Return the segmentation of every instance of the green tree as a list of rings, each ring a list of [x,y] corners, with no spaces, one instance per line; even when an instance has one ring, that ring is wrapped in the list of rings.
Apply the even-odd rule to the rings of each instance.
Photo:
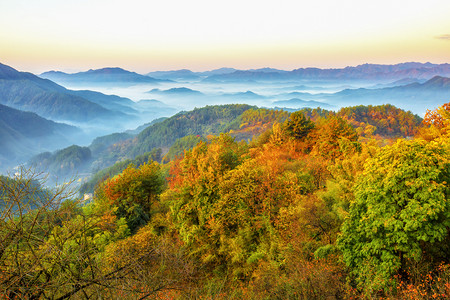
[[[298,139],[301,139],[307,136],[310,131],[315,127],[313,122],[308,118],[307,119],[303,113],[304,112],[298,111],[297,112],[293,112],[290,116],[289,121],[288,119],[285,123],[285,128],[288,133],[292,136]]]
[[[396,144],[379,149],[378,153],[367,161],[363,172],[357,179],[355,190],[355,200],[350,206],[349,215],[343,223],[341,236],[338,243],[343,253],[344,260],[351,269],[358,284],[369,292],[387,288],[395,282],[392,276],[396,274],[406,276],[406,266],[411,262],[448,260],[450,216],[450,205],[448,201],[450,194],[450,160],[449,143],[427,142],[423,140],[415,140],[411,141],[399,140]]]
[[[184,152],[191,149],[195,146],[201,141],[205,141],[205,139],[198,135],[187,135],[187,136],[177,139],[174,143],[169,149],[168,153],[164,156],[163,161],[164,162],[168,162],[174,159],[178,156],[183,156]]]
[[[150,228],[128,238],[129,231],[124,218],[110,220],[107,213],[118,208],[93,202],[85,205],[80,201],[72,198],[75,193],[69,190],[67,184],[53,190],[45,190],[41,187],[42,175],[21,169],[12,177],[0,177],[0,299],[7,299],[110,299],[125,298],[130,299],[145,298],[170,289],[179,288],[181,280],[186,283],[193,269],[184,255],[176,238],[168,240],[153,233]]]
[[[125,218],[128,226],[132,233],[136,233],[137,229],[145,225],[151,218],[153,207],[158,205],[159,199],[159,195],[162,191],[164,183],[160,166],[157,162],[145,163],[138,168],[130,166],[118,175],[108,180],[98,189],[95,201],[101,206],[113,207],[114,213],[118,219]]]

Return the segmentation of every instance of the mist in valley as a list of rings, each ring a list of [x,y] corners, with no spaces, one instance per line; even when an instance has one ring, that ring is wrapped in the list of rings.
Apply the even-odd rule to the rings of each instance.
[[[39,170],[50,173],[50,184],[75,179],[75,186],[83,183],[95,172],[141,153],[130,154],[138,136],[143,130],[180,112],[186,112],[207,106],[233,104],[245,104],[261,108],[285,110],[290,112],[305,108],[320,108],[336,112],[343,107],[362,105],[375,105],[390,104],[423,117],[427,109],[434,109],[450,98],[449,79],[445,77],[435,76],[434,72],[417,78],[403,77],[408,75],[375,75],[355,77],[345,75],[335,76],[336,70],[300,69],[291,72],[272,69],[264,69],[244,71],[224,68],[208,72],[196,73],[187,70],[160,72],[143,75],[117,68],[107,68],[72,74],[67,74],[60,72],[47,72],[39,75],[48,80],[42,83],[36,78],[40,85],[49,85],[48,78],[60,86],[50,86],[68,99],[85,99],[96,105],[97,113],[93,113],[89,108],[77,115],[70,114],[70,108],[66,108],[63,114],[48,113],[45,117],[70,127],[51,134],[42,139],[34,138],[34,143],[24,142],[13,161],[3,161],[1,166],[4,171],[18,164],[26,164]],[[449,66],[445,64],[444,72],[437,75],[449,75]],[[169,145],[164,145],[160,159],[169,149]],[[364,65],[353,69],[365,69]],[[346,68],[338,71],[345,74]],[[156,74],[157,78],[149,77]]]
[[[184,110],[190,110],[208,105],[216,105],[238,103],[242,103],[269,108],[282,108],[297,109],[307,107],[314,108],[319,107],[330,110],[337,110],[342,107],[358,105],[368,105],[391,104],[419,115],[423,116],[427,110],[439,106],[449,91],[444,92],[429,90],[425,97],[417,93],[417,87],[414,95],[405,91],[402,87],[424,84],[427,80],[421,79],[389,80],[307,80],[285,81],[250,81],[240,82],[236,81],[216,82],[210,82],[202,78],[190,81],[185,80],[165,82],[154,84],[140,84],[129,86],[108,86],[95,84],[80,86],[66,86],[70,89],[84,89],[97,91],[109,95],[116,95],[130,99],[136,103],[139,107],[144,108],[144,103],[150,101],[154,104],[158,103],[160,108],[165,106],[169,112],[173,113]],[[127,129],[131,129],[140,122],[167,115],[161,114],[152,114],[151,105],[147,105],[147,109],[142,110],[134,122],[130,122]],[[429,104],[434,107],[424,106]]]

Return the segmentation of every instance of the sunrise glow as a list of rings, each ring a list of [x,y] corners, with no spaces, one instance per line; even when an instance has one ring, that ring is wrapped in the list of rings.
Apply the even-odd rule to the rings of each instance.
[[[77,71],[108,66],[118,66],[138,72],[187,68],[194,70],[204,70],[222,67],[248,68],[271,67],[289,70],[301,67],[340,67],[365,63],[395,63],[409,61],[444,63],[450,61],[450,2],[438,0],[430,1],[340,1],[320,0],[313,3],[297,1],[226,1],[221,2],[200,0],[186,1],[142,1],[138,0],[122,1],[56,1],[52,0],[34,1],[16,0],[0,2],[0,60],[19,69],[37,73],[53,69],[68,71]]]

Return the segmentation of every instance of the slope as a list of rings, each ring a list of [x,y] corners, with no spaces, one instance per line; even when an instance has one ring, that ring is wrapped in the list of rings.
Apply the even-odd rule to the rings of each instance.
[[[11,67],[0,64],[0,103],[17,109],[34,112],[46,118],[54,120],[77,122],[85,122],[102,119],[117,118],[122,118],[126,115],[119,111],[112,111],[96,103],[90,101],[73,93],[49,80],[43,79],[29,73],[19,72]]]
[[[64,124],[54,122],[43,118],[34,113],[17,110],[0,104],[0,168],[8,167],[19,161],[24,161],[26,158],[43,151],[53,150],[70,142],[68,136],[73,136],[80,133],[80,130],[75,127]]]

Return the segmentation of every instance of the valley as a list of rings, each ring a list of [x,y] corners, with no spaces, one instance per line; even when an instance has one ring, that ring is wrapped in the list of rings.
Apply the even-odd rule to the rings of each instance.
[[[0,299],[225,300],[340,300],[374,299],[397,300],[450,300],[450,0],[417,1],[393,0],[365,1],[241,1],[190,1],[100,0],[92,1],[0,1]]]
[[[269,68],[248,70],[225,68],[204,72],[195,72],[187,70],[151,72],[145,76],[119,68],[107,68],[70,74],[57,71],[44,72],[38,76],[18,71],[6,65],[0,65],[0,103],[14,109],[36,113],[42,118],[73,126],[50,139],[52,133],[36,147],[37,135],[24,138],[6,125],[1,128],[4,132],[2,162],[1,168],[5,171],[18,164],[29,163],[51,174],[52,182],[76,176],[82,182],[88,179],[84,176],[80,177],[75,174],[92,174],[115,163],[161,148],[164,156],[176,139],[191,135],[204,136],[238,130],[240,114],[217,120],[224,123],[217,128],[208,123],[199,128],[203,121],[196,118],[195,109],[216,105],[247,104],[246,109],[257,107],[291,112],[307,108],[312,109],[317,108],[337,112],[342,108],[360,105],[381,105],[390,104],[423,117],[427,109],[435,108],[450,98],[449,64],[436,65],[432,64],[406,63],[396,65],[363,65],[341,69],[319,69],[311,68],[286,71]],[[70,154],[84,149],[90,153],[72,157],[68,155],[64,163],[56,163],[64,152],[64,146],[71,148]],[[189,114],[194,123],[181,125],[169,124],[172,120]],[[29,126],[30,120],[24,119],[19,123]],[[36,130],[46,132],[42,125],[38,125]],[[161,120],[160,124],[150,125],[153,120]],[[147,133],[155,131],[148,138],[143,138]],[[157,126],[166,127],[164,131]]]
[[[31,296],[43,292],[63,298],[81,294],[106,298],[134,298],[150,295],[180,299],[206,297],[224,299],[272,299],[275,294],[287,299],[341,298],[350,299],[380,295],[402,299],[417,291],[432,298],[445,299],[448,276],[448,200],[450,82],[447,65],[403,64],[392,66],[361,66],[339,70],[316,69],[284,71],[269,68],[254,70],[218,69],[204,74],[186,70],[150,73],[155,79],[117,68],[108,68],[73,74],[51,72],[42,74],[56,82],[0,64],[0,183],[1,232],[6,246],[0,249],[0,285],[9,295]],[[413,266],[415,275],[399,276]],[[393,262],[393,268],[382,267]]]

